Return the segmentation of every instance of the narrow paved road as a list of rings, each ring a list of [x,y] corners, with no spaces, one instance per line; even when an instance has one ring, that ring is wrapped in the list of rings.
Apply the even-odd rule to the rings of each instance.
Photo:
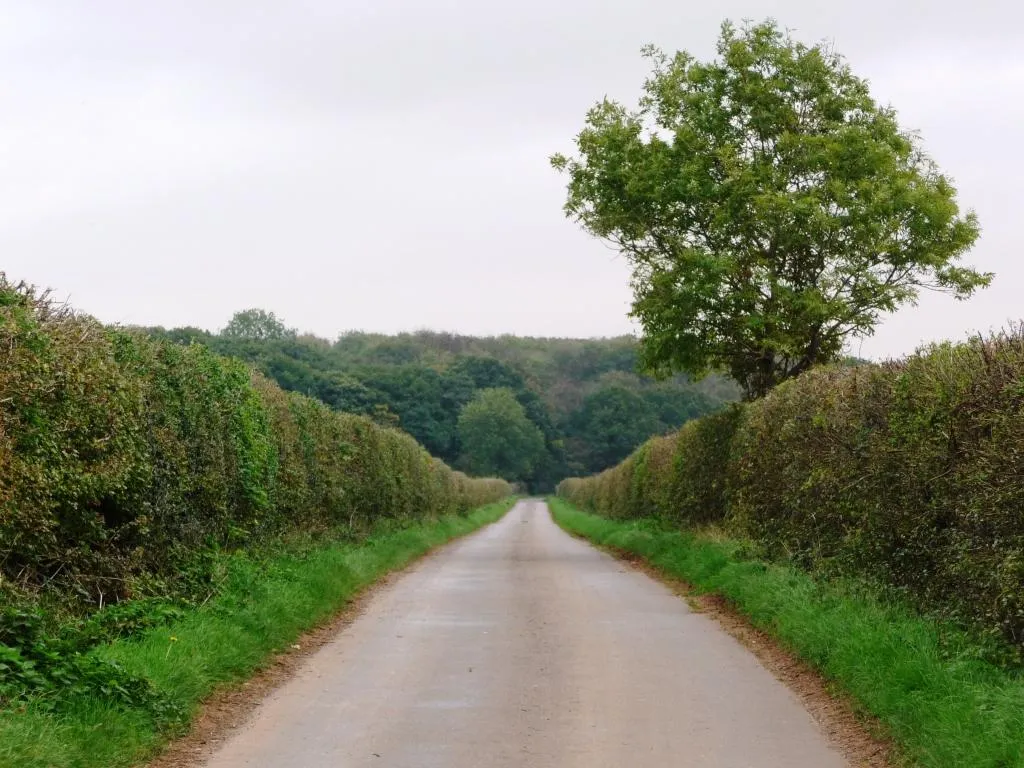
[[[210,768],[345,768],[352,765],[385,768],[622,768],[839,768],[847,763],[832,749],[797,699],[732,638],[661,585],[561,531],[550,518],[543,502],[521,502],[502,521],[429,557],[372,598],[364,614],[313,657],[295,678],[275,692],[206,765]]]

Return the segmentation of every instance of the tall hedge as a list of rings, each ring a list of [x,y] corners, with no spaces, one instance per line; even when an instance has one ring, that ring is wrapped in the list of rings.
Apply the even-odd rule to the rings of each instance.
[[[564,481],[558,492],[574,503],[617,518],[649,513],[689,525],[717,523],[760,544],[766,554],[791,559],[809,568],[868,578],[902,590],[921,607],[1024,646],[1024,334],[1017,331],[961,344],[940,344],[895,363],[819,369],[785,384],[763,399],[687,425],[677,434],[648,443],[620,465],[592,478]],[[651,478],[650,454],[663,451],[666,440],[675,445],[671,463],[659,458],[656,480]]]
[[[103,325],[0,275],[0,592],[45,590],[85,604],[113,600],[191,579],[208,580],[203,554],[258,543],[289,532],[345,528],[356,532],[380,517],[403,518],[466,510],[511,493],[504,481],[469,479],[433,458],[409,436],[361,417],[337,413],[311,398],[286,392],[237,361],[217,356],[201,346],[179,346]]]

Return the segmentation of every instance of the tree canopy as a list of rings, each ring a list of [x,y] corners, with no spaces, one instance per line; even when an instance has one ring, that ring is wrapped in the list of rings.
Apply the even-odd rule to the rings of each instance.
[[[295,336],[294,330],[288,329],[282,321],[272,312],[256,308],[236,312],[223,330],[222,335],[231,338],[257,340],[282,339]]]
[[[469,473],[480,476],[497,476],[513,481],[523,481],[528,479],[545,454],[545,441],[541,431],[527,416],[526,410],[517,400],[513,392],[505,388],[491,388],[478,391],[462,410],[458,419],[458,433],[463,453],[460,463]]]
[[[554,155],[551,162],[568,176],[566,213],[594,235],[611,241],[632,264],[633,314],[643,326],[642,361],[654,372],[683,371],[699,376],[710,370],[727,370],[751,399],[820,362],[838,359],[849,336],[870,334],[882,315],[916,298],[920,289],[942,290],[964,299],[992,278],[958,263],[980,233],[975,214],[959,212],[954,186],[922,149],[919,137],[900,128],[894,109],[878,105],[841,56],[825,45],[805,46],[770,21],[738,28],[724,23],[713,62],[701,62],[685,51],[670,56],[651,46],[644,50],[653,67],[637,110],[606,99],[591,109],[576,140],[577,156]]]
[[[573,416],[573,430],[578,446],[589,465],[607,467],[617,465],[649,437],[661,431],[662,425],[654,409],[653,403],[624,387],[612,384],[588,395]]]

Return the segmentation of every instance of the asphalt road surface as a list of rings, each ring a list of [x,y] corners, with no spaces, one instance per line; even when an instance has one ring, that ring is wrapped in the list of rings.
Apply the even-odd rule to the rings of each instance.
[[[371,598],[363,614],[308,660],[296,676],[272,694],[206,764],[207,768],[345,768],[352,765],[385,768],[691,768],[838,768],[846,765],[795,697],[730,636],[659,583],[564,533],[552,522],[542,501],[523,501],[497,523],[428,557]]]

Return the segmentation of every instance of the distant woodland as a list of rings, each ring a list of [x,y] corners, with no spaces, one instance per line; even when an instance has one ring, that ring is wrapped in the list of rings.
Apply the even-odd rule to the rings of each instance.
[[[335,341],[295,333],[269,311],[249,310],[237,313],[227,327],[217,335],[197,328],[146,329],[151,335],[185,344],[200,343],[219,353],[243,359],[287,389],[318,398],[336,410],[367,415],[380,422],[402,428],[442,460],[476,475],[500,475],[536,490],[548,490],[564,476],[590,474],[617,464],[651,436],[664,433],[738,398],[738,387],[716,375],[695,383],[682,376],[659,381],[637,374],[638,343],[631,337],[592,340],[509,337],[482,338],[424,331],[394,336],[356,332],[343,334]]]

